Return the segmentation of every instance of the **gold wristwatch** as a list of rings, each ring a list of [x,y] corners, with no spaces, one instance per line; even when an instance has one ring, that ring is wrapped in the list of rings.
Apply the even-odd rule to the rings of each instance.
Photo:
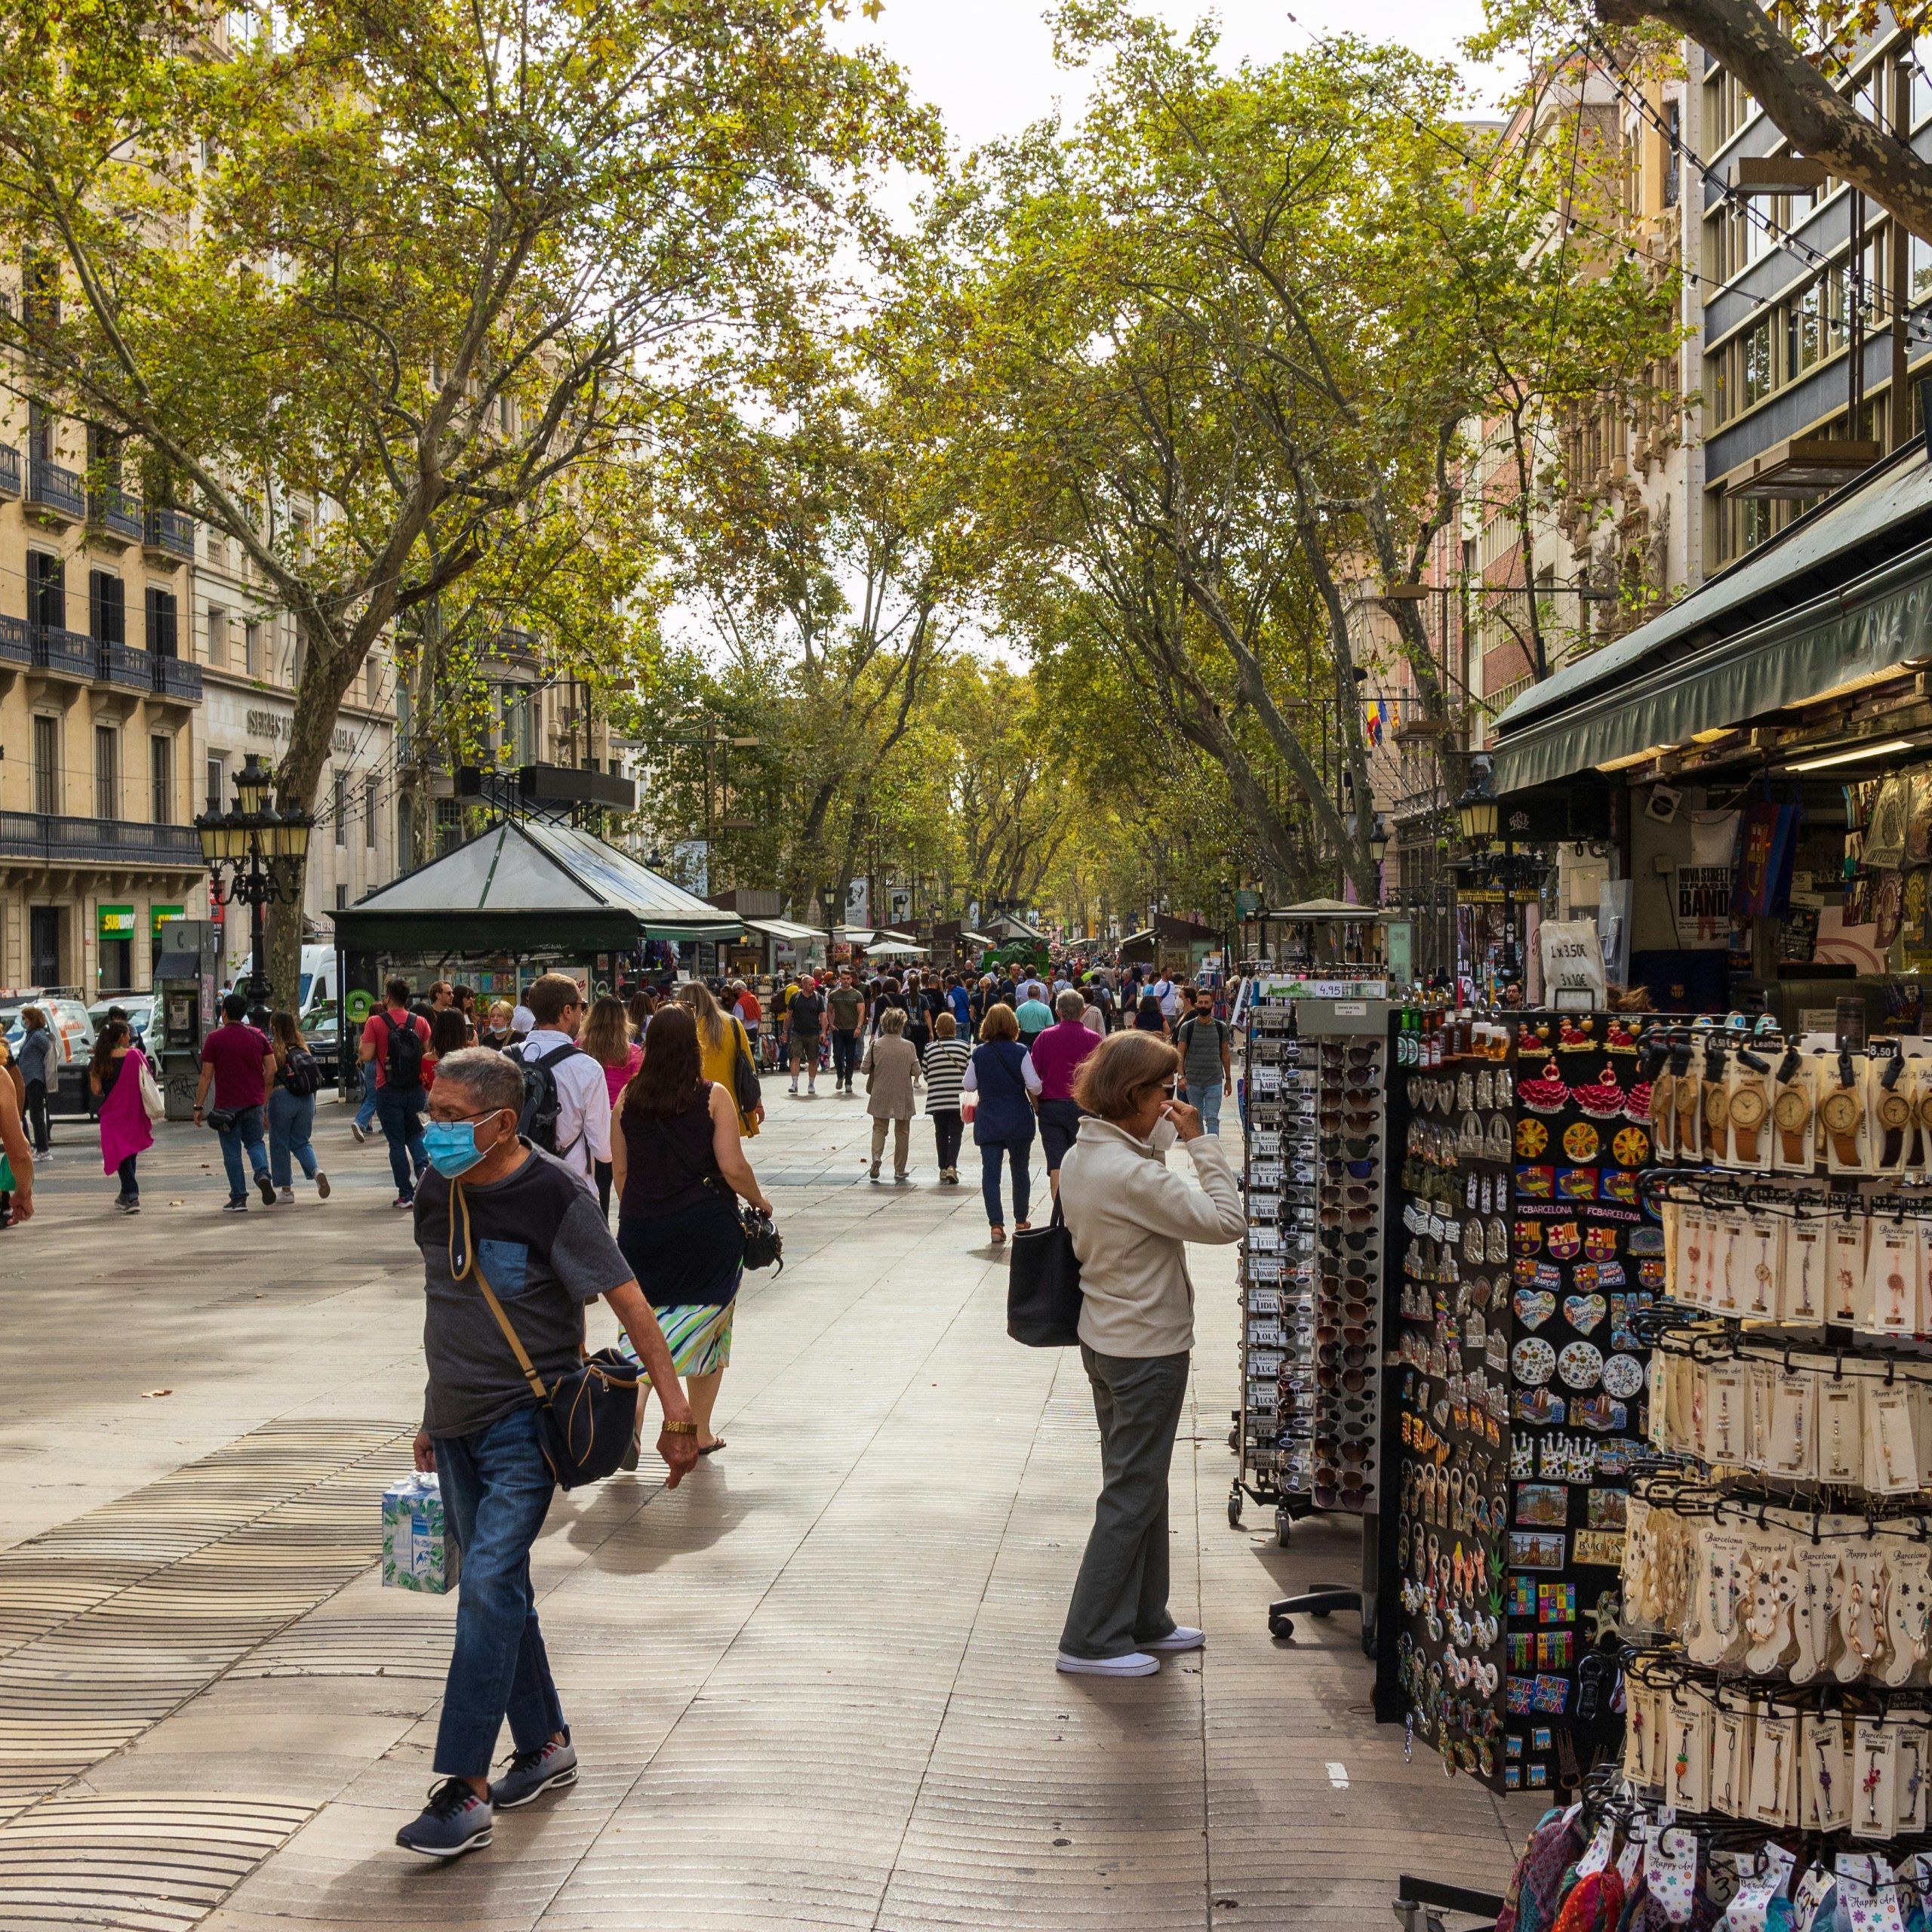
[[[677,1421],[666,1420],[662,1426],[662,1432],[672,1435],[696,1435],[699,1431],[695,1420]]]
[[[1767,1115],[1767,1106],[1763,1088],[1755,1084],[1739,1085],[1729,1096],[1728,1118],[1733,1130],[1735,1156],[1740,1161],[1755,1164],[1758,1158],[1758,1131]]]
[[[1857,1165],[1857,1135],[1863,1111],[1857,1094],[1849,1088],[1840,1087],[1825,1098],[1820,1109],[1821,1119],[1831,1141],[1835,1157],[1841,1167],[1850,1168]]]
[[[1807,1091],[1802,1085],[1794,1084],[1783,1088],[1774,1106],[1774,1117],[1780,1134],[1783,1158],[1787,1166],[1809,1168],[1811,1164],[1808,1137],[1811,1109]]]

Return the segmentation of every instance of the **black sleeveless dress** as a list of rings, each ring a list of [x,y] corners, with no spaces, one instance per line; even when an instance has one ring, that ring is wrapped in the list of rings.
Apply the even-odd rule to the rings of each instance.
[[[618,1244],[654,1310],[681,1306],[719,1306],[735,1299],[742,1271],[743,1246],[735,1197],[718,1168],[712,1148],[709,1082],[700,1081],[685,1112],[667,1120],[644,1115],[627,1105],[619,1116],[627,1149],[626,1180],[619,1208]]]

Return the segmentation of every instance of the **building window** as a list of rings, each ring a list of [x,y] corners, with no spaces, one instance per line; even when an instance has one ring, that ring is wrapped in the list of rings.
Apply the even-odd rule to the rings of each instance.
[[[375,709],[380,703],[381,674],[381,666],[379,660],[372,654],[366,661],[365,675],[365,702],[368,707]]]
[[[210,753],[205,761],[205,778],[207,795],[207,811],[217,814],[225,809],[225,759],[222,755]]]
[[[89,608],[90,633],[97,641],[113,644],[126,643],[125,587],[122,579],[115,573],[97,569],[89,573]]]
[[[151,814],[153,823],[165,825],[172,823],[172,739],[165,735],[155,734],[150,737]]]
[[[1774,377],[1771,328],[1768,318],[1746,332],[1741,340],[1739,352],[1741,371],[1743,407],[1749,408],[1767,398],[1773,391]]]
[[[34,811],[43,815],[57,814],[60,809],[59,755],[60,719],[49,715],[35,714],[32,721],[32,738]]]
[[[177,623],[178,601],[174,592],[150,584],[146,589],[147,648],[157,657],[174,658],[178,654]]]
[[[94,811],[97,817],[108,821],[120,817],[120,779],[118,767],[119,732],[115,727],[97,725],[94,732]]]
[[[365,848],[373,851],[377,846],[377,820],[379,794],[378,780],[373,776],[367,776],[363,782],[363,810]]]
[[[31,548],[27,553],[28,577],[27,600],[29,620],[36,626],[64,629],[66,616],[64,598],[64,565],[60,556]]]
[[[1681,104],[1673,101],[1666,106],[1666,137],[1662,204],[1667,208],[1677,206],[1681,192]]]
[[[222,607],[211,606],[207,614],[207,660],[211,666],[224,667],[227,662],[227,612]]]
[[[435,832],[438,854],[448,852],[460,841],[462,832],[460,810],[458,802],[454,798],[439,798],[435,801]]]
[[[45,404],[37,400],[29,400],[28,445],[30,460],[48,463],[56,460],[57,441],[55,428],[56,419]]]
[[[349,787],[346,775],[338,771],[334,777],[333,811],[335,844],[340,848],[348,846]]]
[[[345,909],[348,904],[348,888],[346,884],[338,882],[334,888],[335,898],[335,906],[337,909]]]
[[[243,629],[244,633],[245,669],[247,675],[253,678],[262,676],[262,650],[261,626],[257,621],[245,620]]]

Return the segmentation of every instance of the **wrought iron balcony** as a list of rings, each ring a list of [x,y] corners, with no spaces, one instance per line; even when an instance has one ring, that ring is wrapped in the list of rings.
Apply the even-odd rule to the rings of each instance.
[[[148,651],[122,642],[103,641],[98,644],[98,676],[103,682],[145,691],[156,688],[152,658]]]
[[[0,616],[0,665],[12,665],[31,667],[35,661],[30,627],[23,620],[9,617]]]
[[[149,561],[171,566],[180,561],[193,561],[195,556],[195,518],[172,509],[149,507],[145,513],[144,554]]]
[[[37,669],[91,681],[100,675],[99,645],[92,637],[54,626],[32,626],[33,663]]]
[[[22,463],[19,450],[11,446],[0,445],[0,495],[17,497],[20,494],[22,486]]]
[[[191,826],[165,826],[107,819],[78,817],[15,811],[0,811],[0,856],[12,858],[29,857],[48,863],[86,865],[113,864],[165,867],[171,870],[198,872],[203,863],[198,835]]]
[[[86,517],[88,508],[87,492],[82,479],[76,472],[47,460],[36,457],[29,459],[25,500],[27,506],[64,521],[80,521]]]
[[[91,530],[109,543],[123,549],[143,540],[144,528],[142,506],[138,498],[118,487],[109,486],[88,493],[88,521]]]
[[[167,655],[155,654],[152,657],[152,690],[162,697],[190,703],[201,703],[204,692],[202,668],[193,662]]]

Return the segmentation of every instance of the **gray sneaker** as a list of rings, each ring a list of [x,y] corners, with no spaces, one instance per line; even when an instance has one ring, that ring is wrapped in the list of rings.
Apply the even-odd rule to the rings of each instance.
[[[277,1204],[277,1195],[274,1184],[266,1171],[257,1172],[255,1177],[255,1182],[264,1204],[270,1207]]]
[[[365,1143],[368,1138],[368,1131],[357,1121],[352,1118],[349,1125],[351,1134],[358,1144]]]
[[[415,1820],[398,1830],[395,1841],[402,1849],[427,1857],[447,1860],[488,1844],[492,1841],[494,1814],[489,1799],[478,1797],[463,1780],[451,1778],[432,1788],[427,1806]]]
[[[490,1784],[491,1804],[500,1809],[517,1808],[533,1801],[546,1789],[575,1783],[578,1774],[577,1759],[567,1730],[564,1742],[548,1741],[535,1749],[512,1754],[505,1774]]]
[[[223,1211],[232,1214],[245,1213],[249,1211],[249,1203],[244,1198],[229,1199],[225,1204]]]

